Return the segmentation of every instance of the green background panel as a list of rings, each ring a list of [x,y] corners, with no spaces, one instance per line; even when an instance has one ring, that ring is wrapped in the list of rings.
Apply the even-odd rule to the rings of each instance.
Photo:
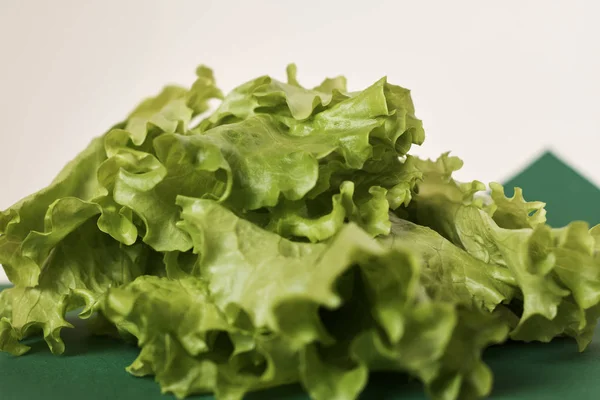
[[[72,319],[76,329],[65,329],[63,335],[67,350],[63,356],[52,356],[42,339],[31,339],[32,351],[25,356],[14,357],[0,352],[0,400],[61,399],[103,400],[108,399],[147,400],[173,398],[161,395],[158,385],[150,378],[134,378],[123,369],[136,358],[138,352],[137,348],[109,338],[90,337],[81,321]],[[542,399],[566,399],[591,400],[600,399],[600,332],[596,332],[595,339],[584,353],[578,353],[574,341],[566,339],[558,339],[548,344],[536,343],[509,343],[487,349],[484,358],[493,371],[495,382],[491,399],[535,400]],[[515,186],[522,187],[527,200],[544,200],[547,204],[549,223],[554,226],[562,226],[573,220],[585,220],[592,224],[600,223],[600,191],[552,154],[546,153],[521,173],[505,184],[508,193]],[[373,376],[361,398],[383,400],[407,400],[426,399],[419,383],[397,374],[380,374]],[[298,400],[307,398],[297,385],[248,395],[249,400],[265,399]],[[207,395],[193,397],[197,399],[213,399]]]

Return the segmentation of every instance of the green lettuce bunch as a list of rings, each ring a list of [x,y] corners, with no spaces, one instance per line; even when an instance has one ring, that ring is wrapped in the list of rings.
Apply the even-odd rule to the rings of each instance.
[[[127,371],[137,376],[153,375],[163,390],[182,398],[194,393],[214,393],[218,399],[241,399],[246,392],[299,382],[314,400],[355,399],[364,389],[371,371],[397,371],[420,379],[432,399],[477,399],[491,393],[492,373],[480,358],[485,347],[508,340],[547,341],[562,335],[576,338],[581,351],[588,345],[600,313],[600,230],[578,221],[557,230],[546,225],[544,203],[525,201],[520,190],[510,199],[499,184],[460,183],[451,176],[463,163],[446,153],[433,162],[409,155],[411,146],[424,143],[423,123],[417,119],[409,91],[381,79],[361,92],[348,92],[344,77],[329,79],[311,90],[298,84],[294,65],[290,65],[286,83],[264,76],[245,83],[223,97],[209,68],[198,67],[196,80],[190,88],[171,86],[143,102],[123,121],[95,140],[60,172],[51,184],[0,214],[0,261],[14,286],[0,293],[0,350],[21,356],[30,349],[21,340],[40,333],[54,354],[65,351],[60,330],[71,327],[64,314],[80,308],[80,318],[92,318],[98,333],[117,334],[136,343],[142,351]],[[205,116],[213,99],[222,101],[215,112]]]

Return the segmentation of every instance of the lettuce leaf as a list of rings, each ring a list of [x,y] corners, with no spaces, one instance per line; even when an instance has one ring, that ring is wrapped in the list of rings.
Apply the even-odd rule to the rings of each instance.
[[[356,399],[367,386],[370,372],[391,371],[417,378],[432,399],[478,399],[491,393],[493,376],[480,357],[485,348],[509,339],[548,341],[557,336],[573,336],[582,351],[589,343],[600,314],[600,229],[577,221],[559,229],[547,226],[544,202],[527,202],[519,188],[510,199],[498,183],[458,182],[452,177],[463,161],[446,153],[436,160],[422,160],[408,153],[425,139],[422,122],[416,118],[410,91],[381,79],[360,92],[348,92],[344,77],[328,78],[312,89],[300,85],[294,64],[287,67],[287,83],[265,76],[241,84],[224,97],[209,67],[199,66],[191,87],[168,86],[133,109],[127,118],[90,143],[48,186],[0,213],[0,263],[15,286],[0,293],[0,350],[20,356],[29,350],[24,339],[41,333],[53,354],[64,352],[61,329],[73,327],[65,318],[66,312],[78,309],[80,318],[98,317],[97,334],[115,334],[138,343],[140,355],[127,370],[135,376],[153,375],[163,391],[181,398],[196,393],[214,393],[218,399],[239,400],[248,392],[299,382],[314,400]],[[222,101],[213,113],[205,115],[214,99]]]
[[[600,267],[595,252],[597,238],[585,223],[576,221],[564,228],[553,229],[545,224],[545,212],[543,202],[528,202],[524,200],[521,190],[516,190],[512,198],[506,198],[502,185],[492,184],[489,198],[479,197],[475,194],[485,188],[478,182],[463,184],[452,179],[451,173],[461,167],[461,161],[446,154],[435,161],[420,161],[424,179],[418,185],[418,193],[406,211],[407,218],[416,223],[430,227],[456,246],[483,263],[479,269],[488,271],[498,280],[511,286],[517,290],[502,301],[510,312],[505,314],[512,322],[511,339],[527,341],[549,341],[557,336],[566,335],[576,338],[581,351],[589,344],[593,330],[598,320],[598,305],[597,278]]]
[[[479,358],[486,345],[503,341],[509,328],[499,319],[481,312],[458,308],[442,296],[431,296],[425,286],[439,285],[437,292],[453,290],[442,281],[433,282],[420,274],[420,264],[404,244],[375,242],[355,225],[347,225],[328,243],[297,243],[288,241],[239,217],[214,201],[181,197],[177,200],[183,209],[181,227],[192,237],[197,258],[185,259],[171,256],[166,264],[169,278],[141,277],[130,284],[109,291],[102,305],[105,316],[118,327],[135,336],[143,352],[128,370],[136,375],[154,374],[164,390],[183,396],[211,390],[224,398],[240,398],[247,391],[300,380],[314,399],[355,398],[366,385],[369,369],[401,371],[421,378],[434,398],[443,398],[451,392],[468,399],[487,394],[491,388],[491,374]],[[457,363],[456,356],[462,356],[464,363]],[[174,363],[187,367],[173,368]],[[189,263],[202,266],[189,268]]]
[[[103,193],[103,189],[96,179],[96,171],[99,165],[105,158],[101,140],[96,139],[76,158],[68,164],[48,187],[23,199],[12,207],[0,213],[0,261],[12,283],[19,285],[37,285],[43,266],[43,262],[52,248],[71,232],[88,219],[100,211],[88,201]]]
[[[0,350],[19,355],[28,351],[29,347],[18,342],[40,331],[51,351],[56,354],[64,353],[64,344],[60,337],[60,330],[73,327],[64,319],[67,312],[83,306],[82,317],[89,316],[97,301],[108,288],[130,282],[138,276],[151,272],[148,267],[149,249],[141,244],[123,246],[98,230],[92,219],[68,235],[52,252],[48,258],[39,279],[39,284],[34,287],[18,286],[4,290],[0,295],[0,316],[2,323],[0,330]]]

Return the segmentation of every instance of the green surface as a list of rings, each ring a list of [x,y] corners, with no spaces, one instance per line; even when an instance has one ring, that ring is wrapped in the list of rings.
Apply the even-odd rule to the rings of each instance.
[[[29,354],[17,358],[0,353],[0,400],[48,399],[161,399],[159,386],[150,379],[133,378],[123,370],[137,356],[137,348],[112,339],[90,337],[81,322],[73,320],[77,328],[63,332],[67,350],[63,356],[52,356],[43,341],[36,339],[29,342],[33,349]],[[489,349],[484,358],[494,371],[495,381],[492,399],[600,399],[600,333],[596,333],[594,341],[583,354],[578,353],[574,341],[563,339],[548,344],[532,343],[510,343]],[[582,219],[592,223],[600,223],[600,191],[555,157],[548,153],[506,184],[507,189],[517,186],[523,187],[526,198],[546,200],[550,225],[561,226],[574,219]],[[364,399],[425,399],[420,385],[404,376],[392,375],[376,375],[363,395]],[[307,399],[298,386],[249,395],[247,399]],[[211,395],[196,398],[211,399]]]

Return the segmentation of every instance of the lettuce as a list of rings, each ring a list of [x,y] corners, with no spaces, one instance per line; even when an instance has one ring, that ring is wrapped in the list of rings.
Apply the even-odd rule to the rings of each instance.
[[[264,75],[241,85],[225,96],[216,85],[212,71],[203,65],[196,70],[197,79],[190,88],[169,86],[134,109],[127,118],[96,139],[57,175],[51,184],[0,214],[0,262],[15,286],[0,293],[0,350],[21,356],[30,349],[22,340],[41,333],[53,354],[64,353],[60,330],[73,327],[65,318],[66,312],[79,309],[81,318],[97,317],[98,334],[115,333],[138,344],[141,354],[127,369],[133,376],[153,375],[163,390],[181,398],[196,393],[214,393],[218,399],[240,399],[248,392],[299,382],[313,399],[356,399],[364,389],[371,372],[388,371],[407,374],[420,380],[432,399],[477,399],[490,394],[494,377],[480,357],[486,347],[508,340],[548,341],[557,336],[572,336],[583,350],[588,345],[600,313],[600,230],[578,221],[560,229],[547,227],[543,202],[526,202],[520,189],[509,199],[500,184],[466,183],[456,182],[451,176],[463,163],[447,154],[432,162],[410,155],[411,146],[424,143],[423,124],[416,117],[409,91],[381,79],[361,92],[348,92],[344,77],[330,78],[311,90],[300,85],[291,64],[286,83]],[[202,117],[214,99],[222,101],[215,111]]]
[[[586,223],[576,221],[563,228],[553,229],[545,224],[545,211],[541,202],[525,202],[521,190],[517,190],[512,198],[505,198],[501,184],[491,184],[491,194],[488,202],[475,194],[483,188],[479,182],[463,184],[454,181],[449,174],[461,164],[458,159],[444,155],[436,161],[420,161],[423,179],[419,186],[419,193],[409,207],[407,213],[412,221],[437,230],[444,238],[476,259],[488,265],[487,269],[497,280],[513,287],[516,291],[503,299],[502,309],[510,316],[511,338],[517,340],[547,342],[560,335],[570,336],[576,339],[582,351],[589,343],[598,320],[598,275],[600,268],[596,251],[596,230],[590,230]],[[463,261],[462,266],[469,265]]]

